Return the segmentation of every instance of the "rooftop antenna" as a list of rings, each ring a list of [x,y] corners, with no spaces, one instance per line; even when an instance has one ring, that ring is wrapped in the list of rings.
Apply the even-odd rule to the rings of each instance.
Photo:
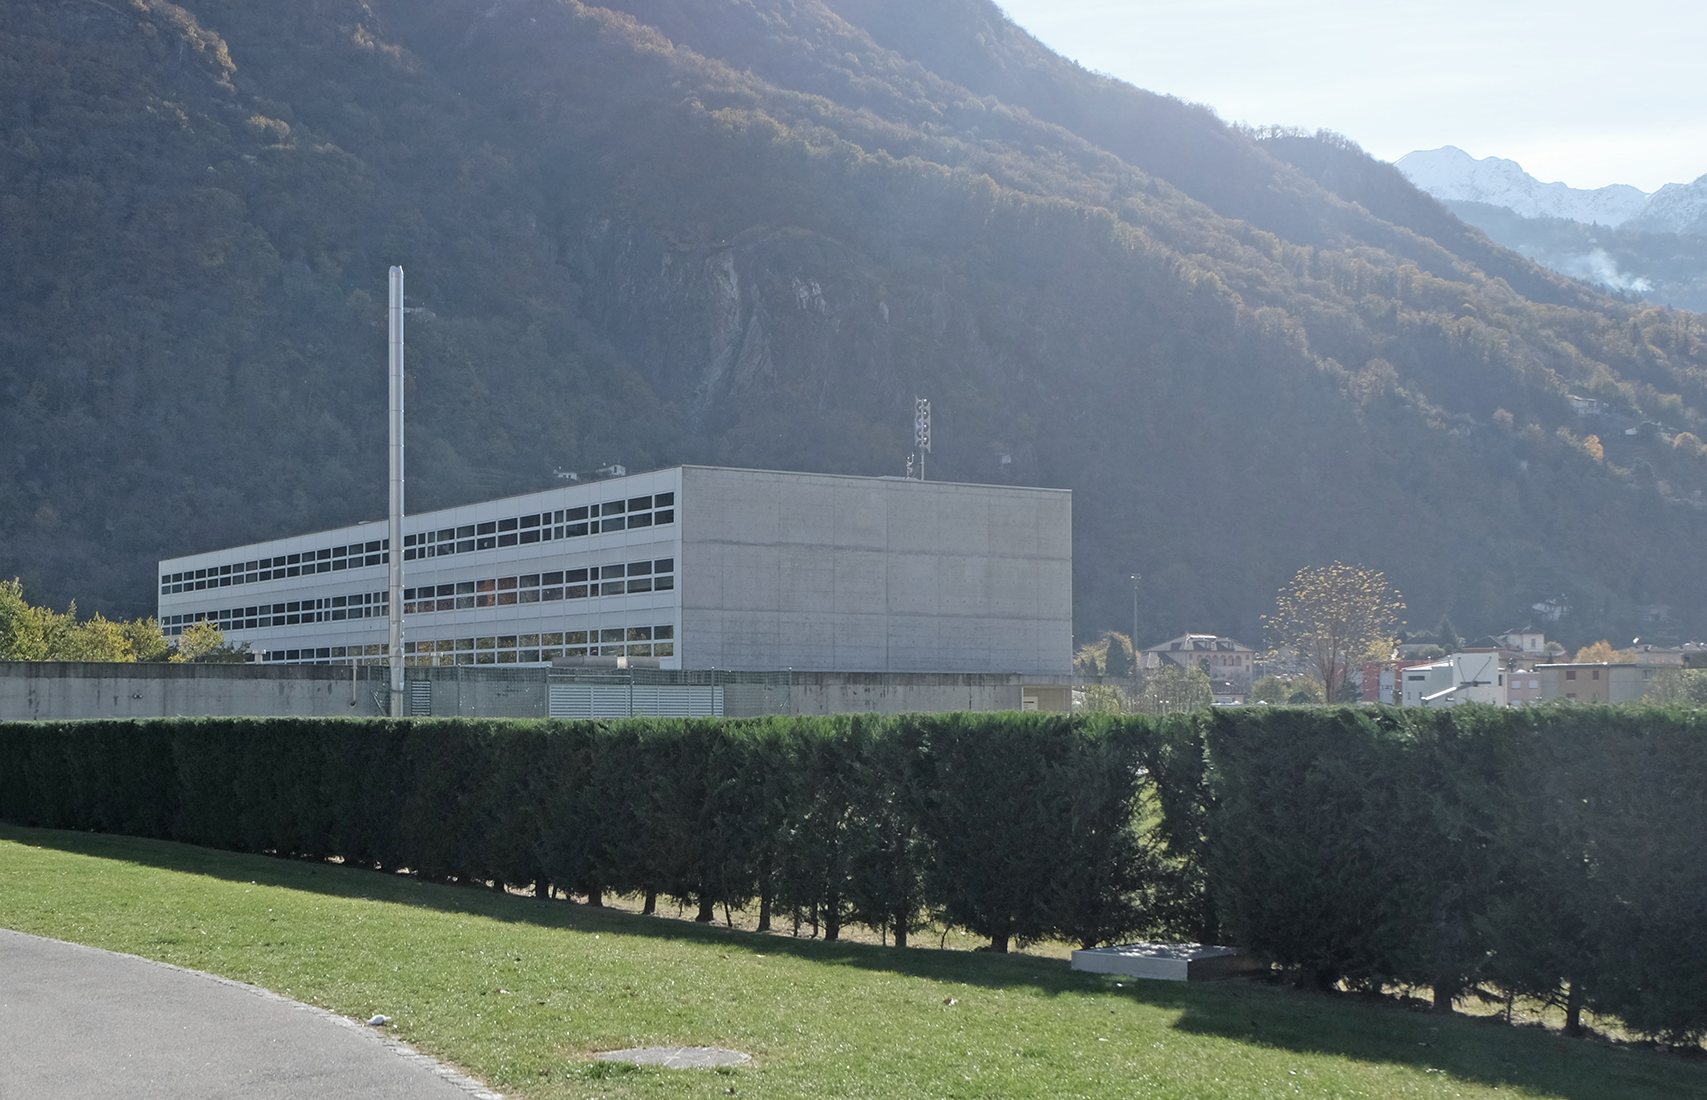
[[[388,420],[389,429],[388,596],[388,615],[389,715],[394,718],[402,718],[403,704],[402,602],[403,586],[402,524],[404,508],[404,270],[394,264],[389,270],[389,397]]]
[[[925,481],[925,453],[931,450],[930,404],[928,398],[915,398],[915,443],[918,453],[918,480]]]

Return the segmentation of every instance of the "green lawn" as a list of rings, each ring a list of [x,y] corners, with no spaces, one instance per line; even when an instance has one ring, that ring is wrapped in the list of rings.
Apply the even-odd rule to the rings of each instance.
[[[1481,1020],[1443,1019],[1386,1006],[1233,983],[1188,988],[1072,974],[1059,960],[795,940],[416,882],[405,878],[129,838],[0,827],[0,926],[146,956],[247,981],[349,1016],[390,1015],[401,1038],[520,1097],[886,1097],[1186,1098],[1331,1097],[1699,1097],[1707,1093],[1707,1068],[1645,1050],[1622,1050]],[[732,1071],[665,1071],[588,1062],[587,1053],[626,1045],[720,1044],[752,1053],[754,1064]]]

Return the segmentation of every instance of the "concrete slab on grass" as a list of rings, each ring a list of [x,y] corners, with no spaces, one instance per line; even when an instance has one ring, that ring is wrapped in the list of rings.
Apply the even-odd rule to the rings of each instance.
[[[1110,947],[1074,950],[1070,967],[1075,970],[1157,980],[1196,981],[1223,978],[1262,969],[1262,964],[1232,947],[1198,944],[1135,943]]]
[[[746,1064],[751,1061],[750,1056],[741,1052],[717,1047],[645,1047],[601,1052],[595,1055],[596,1060],[626,1062],[641,1065],[652,1065],[675,1069],[686,1068],[711,1068]]]
[[[210,1100],[240,1096],[248,1100],[471,1100],[502,1100],[497,1094],[375,1029],[254,986],[150,960],[0,929],[0,1097],[63,1100],[103,1097],[121,1100]]]

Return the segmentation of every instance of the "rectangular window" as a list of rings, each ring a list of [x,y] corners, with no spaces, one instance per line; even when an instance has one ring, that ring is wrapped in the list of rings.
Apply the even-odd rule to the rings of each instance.
[[[370,541],[365,544],[364,553],[371,554],[379,552],[384,549],[379,541]]]
[[[335,570],[343,570],[350,564],[348,560],[340,558],[341,559],[334,559],[331,563],[331,568]],[[361,565],[358,559],[354,564]]]
[[[625,518],[619,516],[612,518],[606,518],[600,521],[600,530],[603,532],[611,532],[624,530],[626,526]]]
[[[475,540],[464,540],[456,543],[455,548],[455,553],[466,553],[475,550]],[[443,546],[441,546],[441,553],[444,552]]]
[[[504,649],[514,649],[517,645],[517,636],[501,636],[496,639],[497,648]]]
[[[588,585],[571,585],[565,587],[564,592],[565,599],[575,599],[586,598],[588,595]]]
[[[652,507],[652,498],[648,496],[631,498],[627,502],[627,510],[631,512],[637,511],[650,510]]]
[[[655,643],[653,647],[653,655],[657,657],[666,657],[673,656],[673,643],[668,642],[664,643]]]
[[[342,546],[332,548],[331,555],[333,558],[337,558],[346,556],[346,547]]]
[[[585,522],[578,523],[569,523],[564,526],[563,531],[563,537],[575,537],[584,536],[589,533],[589,524]]]
[[[600,567],[598,571],[598,578],[602,580],[606,580],[614,578],[622,578],[625,574],[625,566],[619,564]]]
[[[585,507],[567,509],[564,514],[563,518],[565,522],[572,522],[581,520],[585,520],[589,518],[589,509]]]
[[[640,513],[638,514],[632,514],[628,517],[627,524],[630,529],[646,527],[651,526],[653,521],[652,513]]]
[[[496,536],[484,536],[476,539],[474,548],[480,550],[487,550],[495,548],[498,544]]]
[[[673,590],[675,577],[671,576],[655,577],[654,584],[655,591],[664,591]]]
[[[604,643],[617,642],[623,642],[626,638],[626,631],[620,627],[615,629],[604,629],[599,632],[599,641]]]
[[[627,647],[627,656],[651,656],[653,648],[651,644],[629,644]]]
[[[653,564],[651,560],[645,561],[629,563],[626,567],[627,575],[631,577],[636,576],[647,575],[653,571]]]
[[[541,576],[537,574],[522,575],[518,581],[518,585],[523,588],[534,587],[538,587],[541,582]]]
[[[654,507],[661,508],[673,505],[674,500],[674,496],[673,492],[655,494]]]
[[[535,543],[539,542],[541,538],[541,530],[529,530],[520,533],[520,542],[524,544]],[[545,533],[549,536],[549,530]]]
[[[518,522],[517,518],[509,518],[498,521],[496,529],[500,532],[513,531],[517,530]]]
[[[477,529],[472,533],[478,535],[485,535],[496,533],[497,526],[495,522],[490,521],[478,524]]]
[[[586,631],[567,631],[564,636],[564,643],[568,645],[584,645],[588,643],[590,634]]]
[[[540,590],[540,599],[544,601],[555,601],[563,599],[564,589],[560,587],[545,588]]]
[[[517,577],[497,578],[496,585],[497,590],[511,590],[517,587]],[[482,582],[483,586],[491,582]],[[485,590],[484,586],[481,590]]]
[[[497,535],[497,543],[498,547],[515,546],[518,542],[518,535],[513,533]]]
[[[497,594],[495,602],[499,605],[515,605],[518,601],[518,593],[513,592],[502,592]]]
[[[652,638],[652,627],[631,627],[627,629],[626,638],[627,642],[633,642],[650,641]]]
[[[563,583],[564,579],[564,573],[560,570],[555,572],[548,572],[540,575],[539,583],[546,585],[555,585]]]
[[[524,528],[537,527],[540,525],[540,516],[536,514],[534,515],[524,516],[520,518],[520,526]]]
[[[494,648],[495,639],[490,637],[476,639],[474,648],[477,650],[489,650]]]
[[[673,625],[661,625],[653,628],[655,640],[669,639],[673,639]]]
[[[405,548],[411,547],[416,545],[418,536],[414,534],[409,534],[405,536],[404,543]],[[413,651],[410,647],[411,643],[406,643],[406,652]]]
[[[673,510],[658,510],[653,513],[655,525],[663,525],[673,523]]]
[[[633,593],[647,592],[653,590],[653,581],[651,578],[631,579],[627,583],[627,592]]]
[[[491,594],[479,594],[474,598],[476,607],[488,607],[495,606],[495,600],[498,598]]]
[[[1565,674],[1565,680],[1577,680],[1577,670],[1567,670]]]
[[[569,583],[583,582],[589,580],[588,569],[567,570],[563,579]]]
[[[322,549],[315,555],[318,560],[326,560],[330,558],[330,549]]]

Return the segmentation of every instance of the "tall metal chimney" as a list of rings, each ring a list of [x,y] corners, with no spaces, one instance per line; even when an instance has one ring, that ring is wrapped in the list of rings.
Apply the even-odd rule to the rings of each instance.
[[[403,717],[403,624],[402,620],[403,568],[404,458],[404,275],[402,267],[393,265],[389,271],[389,401],[388,418],[389,432],[388,615],[389,715],[394,718]]]

